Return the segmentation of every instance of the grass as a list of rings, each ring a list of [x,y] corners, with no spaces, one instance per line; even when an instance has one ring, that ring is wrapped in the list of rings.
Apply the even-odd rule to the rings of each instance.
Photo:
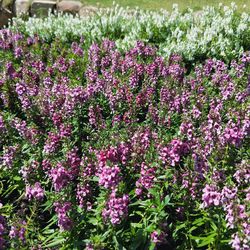
[[[138,7],[140,8],[152,10],[157,10],[162,8],[170,11],[172,9],[172,5],[176,2],[179,6],[179,10],[184,10],[190,7],[195,10],[201,10],[203,6],[209,5],[213,6],[217,6],[220,2],[224,4],[225,5],[230,5],[233,0],[116,0],[115,3],[120,5],[124,7],[128,6],[132,8]],[[78,0],[83,2],[85,4],[83,5],[88,5],[104,7],[110,7],[112,6],[114,1],[112,0]],[[238,10],[241,11],[250,12],[250,0],[235,0],[236,5],[238,6]],[[13,0],[3,0],[3,6],[6,6],[10,4]],[[242,7],[245,5],[245,8]]]
[[[174,3],[178,4],[180,10],[184,10],[190,7],[195,10],[200,10],[204,6],[208,5],[217,6],[220,2],[224,4],[225,5],[230,5],[233,0],[197,0],[144,0],[116,0],[115,3],[125,7],[128,6],[132,8],[137,7],[137,6],[144,9],[156,10],[162,8],[167,10],[171,10]],[[113,0],[98,0],[100,1],[92,0],[82,0],[84,4],[97,6],[98,5],[102,7],[111,7],[113,3]],[[235,1],[234,1],[238,7],[239,11],[244,11],[249,12],[250,10],[250,1],[248,0],[237,0]],[[246,5],[245,9],[243,6]]]

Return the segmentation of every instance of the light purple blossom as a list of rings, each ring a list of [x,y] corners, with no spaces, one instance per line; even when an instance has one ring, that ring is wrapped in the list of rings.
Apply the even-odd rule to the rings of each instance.
[[[100,185],[108,189],[112,189],[116,188],[120,181],[121,180],[120,173],[121,172],[119,167],[116,165],[111,167],[107,166],[103,167],[100,171],[99,178],[99,185]]]
[[[24,243],[26,240],[25,234],[26,232],[26,223],[27,225],[26,221],[20,221],[20,222],[13,225],[11,227],[9,234],[10,238],[16,238],[20,240]]]
[[[150,235],[151,241],[156,244],[164,242],[166,235],[164,232],[160,232],[160,233],[157,231],[153,231]]]
[[[153,186],[155,179],[156,168],[154,167],[148,167],[144,161],[141,165],[140,177],[136,182],[136,188],[135,193],[139,196],[141,196],[143,193],[143,191],[147,190],[153,187]]]
[[[0,161],[2,165],[8,167],[6,168],[11,168],[13,164],[13,162],[15,158],[18,147],[19,146],[10,146],[8,147],[4,147],[3,154],[3,155],[4,156],[0,157]]]
[[[37,182],[32,186],[26,186],[26,198],[27,196],[28,200],[31,200],[33,198],[37,200],[43,200],[44,196],[44,190],[39,182]]]
[[[206,184],[205,189],[204,187],[202,197],[203,203],[202,205],[204,208],[212,206],[216,206],[220,205],[221,201],[221,195],[219,191],[218,191],[216,186],[214,185],[210,185]]]
[[[84,183],[84,184],[79,183],[77,186],[77,192],[76,196],[78,201],[79,206],[82,208],[86,206],[87,205],[87,201],[91,194],[91,190],[92,192],[90,185],[88,183]]]
[[[70,174],[61,163],[59,163],[55,166],[57,167],[52,168],[50,172],[49,173],[50,179],[51,177],[52,181],[55,191],[59,192],[60,191],[65,187],[66,187],[69,182],[70,182],[71,176]]]
[[[70,212],[72,205],[70,202],[60,203],[61,202],[56,202],[54,203],[56,214],[57,212],[58,220],[58,226],[59,226],[61,231],[68,231],[72,228],[73,224],[73,222],[70,218],[68,214]]]
[[[117,197],[116,192],[114,191],[111,192],[109,199],[106,204],[106,208],[103,209],[102,215],[105,221],[110,220],[110,222],[114,225],[120,224],[124,218],[128,215],[128,211],[129,197],[128,195],[124,195],[121,197]]]

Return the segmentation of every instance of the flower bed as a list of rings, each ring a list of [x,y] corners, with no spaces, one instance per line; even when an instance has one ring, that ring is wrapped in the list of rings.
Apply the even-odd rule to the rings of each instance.
[[[45,42],[42,35],[31,37],[8,30],[1,30],[0,35],[1,80],[0,85],[0,160],[0,203],[0,249],[207,249],[249,249],[249,150],[249,100],[250,86],[249,71],[250,53],[246,52],[228,64],[218,59],[209,59],[191,66],[176,54],[166,57],[159,56],[158,49],[141,41],[123,53],[117,49],[115,42],[108,40],[88,46],[88,39],[69,43],[59,39],[49,42]]]

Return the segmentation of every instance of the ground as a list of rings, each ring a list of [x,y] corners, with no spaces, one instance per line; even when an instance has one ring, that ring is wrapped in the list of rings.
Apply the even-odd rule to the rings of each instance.
[[[196,10],[202,9],[203,6],[208,5],[212,5],[217,6],[220,2],[226,5],[230,5],[232,1],[233,0],[198,0],[200,1],[194,0],[118,0],[114,2],[122,6],[136,7],[137,6],[146,9],[159,9],[163,8],[169,10],[171,10],[173,3],[177,3],[182,10],[186,9],[186,8],[190,7]],[[112,6],[113,2],[113,0],[98,0],[100,1],[92,0],[81,0],[85,3],[89,5],[98,5],[98,4],[103,7],[107,7]],[[250,1],[248,0],[236,0],[238,1],[234,1],[239,8],[240,11],[250,11]],[[243,7],[245,4],[245,8]]]

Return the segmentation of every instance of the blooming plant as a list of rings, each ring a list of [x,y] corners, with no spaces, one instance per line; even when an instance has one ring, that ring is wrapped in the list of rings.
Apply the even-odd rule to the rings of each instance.
[[[250,24],[250,14],[245,12],[238,13],[236,4],[232,3],[230,7],[219,5],[218,8],[212,7],[205,7],[197,13],[190,9],[183,13],[178,10],[178,5],[174,5],[171,13],[164,10],[158,11],[147,11],[139,9],[133,10],[115,6],[109,9],[100,9],[93,15],[80,17],[69,15],[50,15],[45,18],[30,18],[24,21],[20,18],[15,18],[12,24],[12,28],[16,31],[22,32],[30,36],[39,35],[40,38],[49,41],[58,38],[66,42],[72,42],[84,36],[86,47],[105,38],[116,41],[116,45],[119,50],[125,51],[135,46],[136,41],[140,40],[148,43],[155,44],[159,47],[157,54],[167,57],[174,53],[181,54],[185,60],[191,61],[214,57],[228,61],[240,56],[246,48],[249,50],[250,36],[249,26]],[[20,47],[16,49],[16,56],[21,53]],[[75,53],[79,47],[74,47]],[[79,51],[76,53],[83,53]]]
[[[139,40],[131,49],[119,50],[119,42],[106,39],[92,43],[91,36],[65,43],[64,36],[47,41],[42,33],[32,36],[9,29],[0,30],[0,185],[0,249],[236,249],[249,249],[250,236],[249,203],[250,195],[249,145],[250,125],[249,108],[250,80],[249,76],[250,62],[250,53],[239,49],[236,56],[223,61],[220,56],[190,63],[183,59],[183,53],[160,56],[161,49]],[[206,56],[216,56],[218,52],[212,52],[209,47]],[[190,13],[183,16],[177,13],[177,18],[190,18]],[[206,16],[215,12],[208,10]]]

